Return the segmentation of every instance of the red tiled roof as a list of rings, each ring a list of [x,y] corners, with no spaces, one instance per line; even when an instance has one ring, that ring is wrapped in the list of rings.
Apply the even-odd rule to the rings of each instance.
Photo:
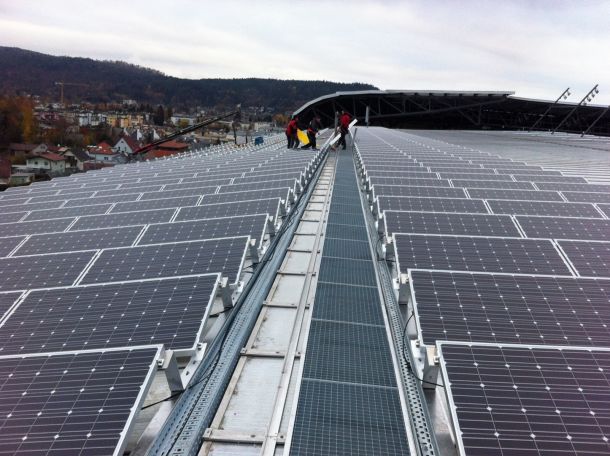
[[[62,156],[53,152],[45,152],[40,155],[41,158],[44,158],[53,161],[66,161],[65,157]]]
[[[118,142],[114,145],[116,146],[121,139],[123,139],[131,149],[132,151],[136,151],[139,147],[138,143],[132,138],[128,135],[124,135],[116,141]]]
[[[158,149],[175,150],[182,150],[187,149],[189,145],[188,144],[176,141],[170,141],[163,143],[158,146]]]

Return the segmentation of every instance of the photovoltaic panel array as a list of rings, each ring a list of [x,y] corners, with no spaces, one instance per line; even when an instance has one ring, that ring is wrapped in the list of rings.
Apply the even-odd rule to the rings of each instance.
[[[445,386],[436,392],[446,395],[458,451],[461,456],[590,455],[610,452],[608,427],[610,387],[606,373],[610,347],[610,267],[609,229],[610,185],[590,183],[578,173],[589,165],[583,157],[571,158],[569,174],[493,155],[495,147],[516,156],[523,143],[517,139],[505,142],[498,134],[418,132],[410,134],[377,128],[360,129],[356,139],[358,161],[368,188],[372,188],[370,199],[381,232],[385,230],[387,263],[402,284],[399,297],[408,309],[405,334],[417,364],[414,368],[430,389],[437,382]],[[466,193],[460,199],[485,207],[485,211],[455,210],[457,204],[442,198],[440,203],[423,203],[413,197],[428,188],[403,190],[375,184],[385,176],[382,172],[368,173],[368,169],[403,156],[439,173],[439,179],[449,179],[453,187]],[[543,149],[550,146],[542,141],[528,141],[528,157],[556,167],[558,145],[545,157]],[[519,235],[473,236],[478,228],[487,231],[498,224],[493,217],[502,215],[512,221]],[[456,212],[480,219],[481,223],[430,223],[430,217],[454,217]],[[439,354],[442,376],[436,379],[434,353]],[[486,144],[490,153],[472,149],[477,140]],[[465,146],[451,143],[451,137],[471,140]],[[456,226],[464,231],[456,236]]]
[[[304,179],[309,178],[320,160],[320,152],[285,150],[282,137],[269,137],[263,146],[217,146],[165,159],[134,163],[77,174],[0,193],[0,318],[0,362],[3,373],[11,374],[12,363],[19,368],[41,362],[32,373],[36,380],[44,378],[43,388],[25,391],[33,382],[23,370],[10,389],[0,379],[0,453],[48,455],[122,454],[128,438],[138,439],[128,435],[161,358],[167,356],[161,346],[186,359],[204,354],[208,317],[213,305],[221,307],[240,292],[238,285],[249,279],[250,274],[240,274],[244,266],[255,268],[259,250],[265,247],[282,221],[280,214],[289,213]],[[87,384],[87,371],[105,371],[104,377]],[[137,360],[137,353],[152,353],[145,366]],[[129,389],[122,390],[123,372],[128,373]],[[221,277],[229,280],[220,300]],[[109,354],[124,354],[123,361],[112,361]],[[216,195],[221,187],[241,191]],[[81,372],[83,384],[78,383],[73,373]],[[177,219],[180,211],[190,219]],[[136,370],[124,369],[124,361]]]

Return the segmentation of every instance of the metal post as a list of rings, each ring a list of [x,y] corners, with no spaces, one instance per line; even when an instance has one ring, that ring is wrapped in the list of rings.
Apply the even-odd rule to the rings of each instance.
[[[586,101],[590,101],[599,91],[597,90],[598,84],[596,84],[583,98],[564,118],[560,123],[550,134],[553,134],[571,117],[578,108],[584,104],[586,105]]]
[[[584,137],[596,124],[599,120],[601,120],[604,115],[610,110],[610,106],[607,106],[600,114],[589,126],[586,130],[582,132],[581,137]]]
[[[365,123],[368,128],[369,125],[369,121],[370,109],[369,105],[366,106],[365,117]]]
[[[535,128],[541,121],[562,98],[567,99],[567,97],[571,95],[570,94],[569,92],[570,88],[568,86],[568,88],[564,90],[560,96],[551,104],[549,105],[547,109],[542,115],[528,130],[528,132],[529,132]]]

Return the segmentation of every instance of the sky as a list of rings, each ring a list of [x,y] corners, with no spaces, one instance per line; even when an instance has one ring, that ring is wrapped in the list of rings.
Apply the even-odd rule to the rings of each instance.
[[[51,54],[125,61],[159,70],[169,75],[195,79],[211,77],[254,77],[290,79],[321,79],[342,82],[367,82],[382,89],[515,91],[517,96],[554,99],[567,87],[572,88],[570,101],[578,101],[598,82],[600,92],[593,103],[610,104],[610,0],[507,0],[485,1],[461,0],[326,0],[290,1],[260,0],[127,0],[84,1],[80,0],[0,0],[0,45],[18,47]]]

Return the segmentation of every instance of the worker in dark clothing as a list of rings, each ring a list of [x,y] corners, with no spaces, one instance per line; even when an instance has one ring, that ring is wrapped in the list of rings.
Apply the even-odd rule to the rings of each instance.
[[[341,145],[343,150],[347,149],[346,148],[346,136],[349,131],[349,125],[351,121],[351,117],[346,111],[342,111],[339,120],[339,127],[341,136],[337,146]]]
[[[303,146],[302,149],[306,149],[310,148],[317,151],[316,142],[316,136],[321,126],[320,117],[316,116],[309,122],[307,130],[307,134],[309,141],[309,143]]]
[[[287,139],[287,148],[290,149],[294,147],[298,147],[299,142],[297,135],[298,126],[297,121],[298,123],[298,117],[293,117],[288,124],[285,131]]]

